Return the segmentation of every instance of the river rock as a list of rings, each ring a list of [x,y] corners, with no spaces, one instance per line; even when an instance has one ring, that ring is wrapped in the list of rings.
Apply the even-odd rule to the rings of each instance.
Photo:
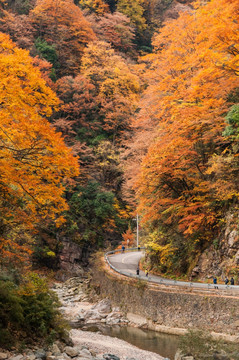
[[[104,354],[103,357],[105,360],[119,360],[121,359],[117,356],[112,354]]]
[[[0,352],[0,360],[4,360],[8,358],[8,354],[6,353]]]
[[[183,355],[181,351],[181,350],[178,349],[176,352],[174,359],[175,360],[182,360]]]
[[[71,360],[72,358],[65,353],[61,354],[61,360],[63,357],[63,360]],[[58,360],[58,356],[57,359]]]
[[[29,354],[28,356],[27,354],[27,360],[35,360],[36,358],[37,357],[33,354]]]
[[[214,353],[213,355],[213,359],[216,360],[230,360],[230,359],[227,355],[219,353]]]
[[[79,348],[77,347],[73,347],[67,346],[66,348],[65,346],[64,352],[68,355],[73,358],[74,357],[78,356],[79,352]]]
[[[107,299],[108,300],[103,300],[98,303],[90,308],[89,310],[85,310],[85,312],[83,309],[79,311],[76,322],[79,321],[84,322],[85,324],[100,323],[98,322],[105,323],[108,325],[114,325],[120,323],[126,324],[129,322],[127,319],[123,318],[123,314],[120,311],[118,307],[113,308],[111,312],[111,302]]]
[[[36,351],[35,354],[36,358],[41,359],[46,359],[46,351],[42,349],[40,349]]]
[[[174,360],[194,360],[194,357],[193,356],[189,356],[184,354],[181,354],[183,353],[179,350],[178,349],[175,355]]]
[[[57,344],[55,342],[52,346],[51,351],[53,355],[58,356],[62,353],[61,352]]]
[[[123,315],[119,313],[115,313],[114,312],[110,313],[106,318],[105,321],[107,325],[112,325],[117,324],[122,320],[120,319],[122,316]]]
[[[84,360],[92,359],[92,355],[90,351],[87,349],[85,348],[81,350],[78,356],[79,359],[86,359]]]
[[[110,300],[106,299],[101,300],[99,303],[98,303],[92,307],[92,310],[96,310],[100,313],[103,314],[107,314],[111,312],[111,304]]]

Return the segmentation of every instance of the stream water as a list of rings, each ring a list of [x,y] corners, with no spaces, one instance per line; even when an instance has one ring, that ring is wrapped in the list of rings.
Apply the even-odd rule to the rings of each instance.
[[[115,337],[126,341],[131,344],[136,346],[141,349],[149,351],[154,352],[168,359],[173,360],[176,352],[178,348],[179,341],[179,337],[175,335],[170,335],[149,330],[145,330],[137,328],[124,326],[125,327],[114,325],[115,326],[97,325],[89,324],[91,325],[83,326],[81,329],[86,331],[99,332],[104,335]]]

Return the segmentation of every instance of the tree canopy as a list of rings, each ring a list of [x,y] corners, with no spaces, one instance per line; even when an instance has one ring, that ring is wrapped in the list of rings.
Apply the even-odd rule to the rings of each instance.
[[[172,247],[178,249],[182,247],[183,239],[179,245],[178,238],[180,233],[184,240],[185,253],[192,257],[215,236],[221,215],[219,209],[224,207],[222,201],[232,201],[238,198],[237,168],[238,164],[238,149],[233,151],[228,148],[230,140],[222,136],[225,128],[225,116],[232,104],[228,97],[238,86],[239,55],[238,42],[238,1],[213,0],[204,6],[199,4],[195,11],[181,14],[177,20],[169,21],[155,37],[153,44],[156,51],[145,59],[149,66],[149,70],[145,72],[149,83],[144,99],[142,114],[142,118],[149,118],[153,122],[157,121],[157,130],[155,138],[143,160],[139,177],[135,187],[139,201],[139,208],[148,224],[159,229],[162,227],[174,229],[175,247],[172,235],[170,242]],[[218,164],[220,158],[222,167],[225,171],[231,166],[230,176],[222,175],[222,170]],[[166,244],[168,240],[159,236],[157,241]]]
[[[0,200],[1,206],[1,215],[0,219],[2,228],[23,225],[28,229],[34,227],[35,223],[47,217],[54,219],[67,209],[67,204],[63,198],[64,188],[63,181],[78,174],[78,168],[77,159],[73,157],[70,149],[66,147],[60,134],[56,132],[46,119],[52,114],[52,109],[60,103],[51,89],[47,87],[45,82],[42,78],[39,70],[33,66],[33,62],[27,51],[17,48],[6,35],[0,33],[1,50],[0,55],[0,69],[1,73],[0,86],[0,163],[1,173],[0,178],[1,196]],[[1,235],[0,250],[10,255],[11,249],[17,244],[11,243],[11,238],[5,238],[2,230]]]

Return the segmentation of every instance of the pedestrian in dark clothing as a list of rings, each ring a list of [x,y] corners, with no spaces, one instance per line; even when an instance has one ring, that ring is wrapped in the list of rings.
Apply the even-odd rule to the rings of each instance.
[[[148,270],[146,270],[146,274],[145,272],[146,277],[148,277]]]
[[[214,288],[217,289],[218,289],[218,286],[216,286],[217,284],[217,279],[215,276],[213,279],[213,284],[215,285]]]
[[[233,285],[234,285],[234,278],[232,277],[230,281],[230,284]]]
[[[137,268],[136,273],[138,276],[139,274],[139,268]]]
[[[122,248],[122,252],[126,251],[125,250],[125,246],[123,244]]]
[[[226,276],[225,280],[225,284],[226,286],[229,282],[229,280]]]
[[[138,245],[138,251],[140,251],[140,245]]]

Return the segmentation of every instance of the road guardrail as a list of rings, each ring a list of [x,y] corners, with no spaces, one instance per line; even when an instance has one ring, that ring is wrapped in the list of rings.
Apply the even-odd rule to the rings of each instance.
[[[205,283],[189,282],[177,280],[168,279],[157,276],[151,275],[145,276],[147,275],[141,273],[137,274],[130,271],[125,271],[118,269],[110,262],[109,257],[110,256],[118,253],[122,253],[145,250],[145,246],[140,248],[134,247],[136,248],[120,249],[109,251],[104,255],[105,260],[112,269],[116,272],[122,275],[133,278],[144,280],[148,282],[169,286],[177,286],[193,288],[197,289],[218,290],[220,289],[223,290],[229,291],[227,290],[239,292],[239,285],[231,285],[215,284]]]

